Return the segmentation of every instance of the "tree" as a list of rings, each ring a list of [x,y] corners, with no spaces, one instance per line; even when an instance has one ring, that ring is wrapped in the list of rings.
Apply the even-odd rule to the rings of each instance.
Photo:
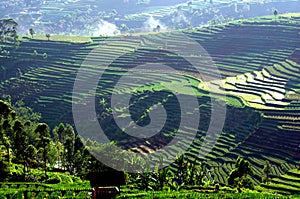
[[[0,58],[2,54],[5,58],[9,54],[11,50],[18,48],[19,44],[18,36],[17,32],[17,28],[18,24],[12,19],[0,19]]]
[[[30,145],[25,149],[24,153],[25,161],[25,165],[26,167],[30,167],[34,164],[36,164],[37,149],[32,145]]]
[[[270,178],[271,167],[269,161],[266,161],[266,163],[262,171],[263,171],[262,182],[263,183],[268,183]]]
[[[276,20],[278,13],[279,12],[275,9],[273,13]]]
[[[51,35],[50,34],[46,34],[46,36],[49,42]]]
[[[29,31],[30,34],[33,39],[33,36],[35,33],[34,29],[32,28],[30,28]]]
[[[38,56],[38,54],[37,50],[34,50],[33,53],[34,56]]]
[[[160,25],[157,25],[156,28],[153,29],[154,32],[160,32],[161,28]]]
[[[229,176],[227,180],[228,181],[228,185],[232,186],[243,187],[247,186],[247,187],[251,188],[251,181],[246,176],[252,172],[250,166],[249,162],[240,157],[238,157],[236,161],[235,167],[236,168],[231,171]]]
[[[26,162],[25,164],[26,158],[24,155],[24,152],[28,146],[28,137],[25,132],[24,130],[24,126],[22,124],[18,119],[17,121],[15,121],[13,128],[14,133],[14,137],[13,142],[14,140],[14,146],[16,161],[23,164],[23,168],[24,174],[25,176],[26,166]]]
[[[44,123],[41,123],[36,127],[35,132],[37,135],[37,140],[36,138],[37,143],[37,147],[38,151],[42,154],[43,164],[44,166],[45,176],[47,176],[47,163],[49,160],[49,152],[51,141],[50,132],[49,134],[49,129],[48,125]]]
[[[75,153],[74,149],[75,143],[75,133],[73,127],[69,124],[67,124],[65,129],[66,141],[64,142],[65,154],[67,166],[68,170],[71,172],[73,171],[74,161],[74,157]]]
[[[198,185],[202,184],[206,180],[204,179],[210,180],[208,174],[207,167],[203,164],[197,164],[196,158],[194,161],[192,161],[188,160],[184,155],[176,159],[175,163],[176,167],[175,173],[176,182],[177,184],[194,185]]]
[[[31,108],[22,107],[23,103],[21,102],[17,103],[13,106],[9,103],[0,100],[0,152],[1,156],[0,161],[0,175],[3,179],[9,176],[10,170],[10,164],[12,160],[14,163],[23,164],[24,178],[26,173],[26,168],[36,163],[37,155],[36,148],[32,145],[40,145],[40,139],[36,139],[37,135],[30,135],[34,133],[34,131],[37,124],[35,120],[38,120],[40,116],[32,112]],[[7,100],[10,101],[9,97]]]
[[[0,101],[0,144],[5,147],[6,151],[6,152],[5,156],[7,157],[6,160],[9,167],[10,163],[10,153],[11,143],[9,137],[12,136],[11,133],[12,130],[11,129],[10,121],[15,119],[15,114],[10,105],[10,104],[7,103],[1,100]]]
[[[66,168],[69,172],[73,172],[74,170],[74,156],[76,152],[75,149],[75,142],[76,138],[75,136],[75,132],[72,126],[69,124],[65,125],[61,123],[53,129],[53,135],[55,142],[55,144],[59,154],[59,162],[62,163],[63,168]]]
[[[52,132],[56,147],[58,151],[59,157],[58,161],[60,164],[59,166],[65,167],[66,166],[65,153],[64,144],[66,140],[65,129],[65,127],[63,123],[60,123],[58,126],[54,127],[53,131]]]
[[[3,154],[0,154],[1,155],[0,158],[0,181],[6,181],[6,180],[10,173],[10,166],[8,162],[7,162],[3,156]]]
[[[21,99],[14,104],[13,103],[13,107],[12,107],[18,117],[18,119],[24,123],[28,122],[26,121],[34,122],[38,122],[41,118],[41,114],[39,113],[34,112],[32,108],[25,106],[25,104]]]
[[[129,29],[127,25],[125,24],[121,24],[121,30],[120,28],[121,32],[121,33],[125,33],[128,32]]]

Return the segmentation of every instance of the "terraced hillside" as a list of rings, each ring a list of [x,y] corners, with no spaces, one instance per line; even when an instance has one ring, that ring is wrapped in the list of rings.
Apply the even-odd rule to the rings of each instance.
[[[273,192],[271,191],[275,191],[278,193],[288,194],[299,193],[300,185],[300,174],[299,170],[290,170],[285,174],[277,178],[273,178],[269,184],[265,185],[263,185],[266,190]]]
[[[12,54],[10,60],[4,60],[4,66],[1,70],[0,94],[10,94],[13,101],[21,99],[36,111],[41,112],[45,121],[53,126],[60,122],[73,123],[72,112],[72,92],[77,72],[81,66],[85,66],[86,74],[83,78],[87,79],[100,70],[102,66],[84,63],[87,54],[94,63],[103,63],[107,60],[115,60],[105,72],[98,84],[96,99],[96,107],[98,119],[109,138],[119,141],[120,145],[126,149],[145,154],[153,152],[167,144],[176,133],[188,138],[195,129],[197,134],[187,153],[191,159],[198,158],[207,151],[200,149],[209,126],[213,103],[221,108],[226,106],[227,115],[223,131],[213,149],[203,160],[209,165],[216,181],[224,183],[238,156],[244,156],[253,166],[255,182],[259,182],[266,159],[272,166],[272,176],[278,176],[294,168],[299,160],[300,122],[299,73],[300,65],[299,59],[300,37],[300,14],[279,16],[275,21],[271,16],[252,20],[240,21],[199,29],[188,30],[183,32],[197,42],[208,52],[217,66],[223,79],[221,83],[215,80],[218,71],[204,63],[201,72],[209,77],[210,81],[204,83],[197,71],[179,56],[166,51],[171,43],[165,42],[171,38],[174,50],[187,46],[176,33],[163,33],[144,35],[132,35],[129,42],[119,37],[108,38],[102,37],[92,38],[93,42],[78,43],[23,39],[20,48]],[[125,135],[126,128],[119,128],[114,121],[113,117],[129,119],[142,126],[146,126],[151,120],[148,114],[155,110],[155,104],[162,104],[168,113],[167,121],[159,134],[148,139],[138,139]],[[174,94],[164,89],[169,86],[176,87],[176,92],[183,96],[190,96],[183,85],[186,81],[192,85],[199,104],[201,116],[198,129],[186,125],[177,132],[180,119],[179,105]],[[135,83],[123,84],[118,90],[112,91],[116,83],[129,69],[148,62],[169,64],[178,71],[171,74],[160,71],[143,76],[134,77],[134,81],[141,82],[151,79],[152,83],[135,89]],[[111,107],[110,101],[112,92],[122,95],[133,94],[128,106]],[[192,54],[194,49],[185,49],[184,56],[191,59],[202,55]],[[164,158],[177,155],[179,148],[174,147],[170,152],[164,154]],[[103,53],[99,56],[92,51],[99,47]],[[77,93],[80,99],[90,95]],[[225,89],[227,96],[220,94],[221,89]],[[123,114],[126,108],[130,109],[130,114]],[[212,90],[207,90],[206,85],[211,85]],[[195,110],[184,114],[193,115]],[[161,78],[165,80],[161,86]],[[141,45],[140,50],[135,47]],[[146,69],[143,73],[148,74]],[[111,43],[106,41],[116,41]],[[156,46],[151,48],[146,46]]]

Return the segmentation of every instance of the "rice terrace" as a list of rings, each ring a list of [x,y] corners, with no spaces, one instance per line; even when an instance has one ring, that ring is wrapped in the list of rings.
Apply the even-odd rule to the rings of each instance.
[[[300,198],[300,0],[243,1],[203,0],[114,0],[110,1],[78,0],[23,0],[19,1],[3,0],[0,5],[0,198],[216,198]]]

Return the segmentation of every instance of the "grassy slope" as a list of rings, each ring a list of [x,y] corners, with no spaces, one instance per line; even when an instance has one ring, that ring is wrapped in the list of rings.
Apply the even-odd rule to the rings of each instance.
[[[270,199],[293,198],[297,198],[297,196],[289,196],[291,197],[272,194],[255,192],[245,193],[200,193],[196,191],[174,191],[168,192],[164,191],[166,192],[146,192],[144,193],[142,192],[130,194],[123,194],[119,197],[117,197],[121,199],[130,198],[141,198],[145,199],[156,198],[162,199],[167,198],[192,198],[196,199],[201,198],[208,198],[212,199],[217,198],[221,199],[224,198],[230,198],[234,199],[243,198],[259,198]]]
[[[264,191],[275,192],[285,194],[300,194],[300,170],[298,170],[294,169],[296,170],[291,170],[287,172],[287,173],[276,178],[271,179],[271,181],[267,184],[262,185]]]
[[[70,36],[54,35],[50,35],[50,36],[49,40],[57,42],[66,42],[79,43],[83,43],[92,42],[92,39],[90,37],[86,36]],[[42,40],[40,41],[48,40],[48,38],[44,35],[34,35],[32,39],[35,40]],[[31,36],[27,35],[22,36],[25,38],[31,38]]]
[[[297,92],[299,85],[297,73],[292,70],[298,70],[297,64],[287,64],[294,60],[292,56],[296,49],[300,47],[299,36],[300,18],[297,14],[281,16],[276,22],[271,16],[248,21],[237,22],[201,29],[197,29],[185,32],[191,37],[202,45],[210,54],[218,67],[224,79],[225,86],[232,86],[227,88],[228,95],[242,97],[242,101],[235,97],[227,98],[228,103],[240,108],[230,108],[227,124],[228,128],[223,133],[213,151],[209,156],[208,161],[215,173],[215,181],[226,182],[226,177],[233,166],[235,158],[239,155],[246,157],[253,165],[256,183],[260,180],[261,172],[265,160],[269,160],[273,167],[272,175],[279,175],[295,167],[296,160],[299,159],[299,126],[299,102],[287,100],[284,95],[291,91]],[[77,71],[84,58],[95,46],[100,45],[107,50],[107,54],[94,58],[100,60],[114,55],[124,48],[133,49],[136,43],[121,43],[117,46],[109,46],[103,42],[106,38],[93,38],[92,44],[88,38],[72,40],[73,38],[58,36],[51,36],[51,40],[47,41],[45,36],[37,36],[34,40],[23,39],[21,46],[13,56],[6,70],[1,72],[1,94],[11,94],[13,100],[22,99],[36,110],[42,113],[45,121],[53,125],[60,121],[72,123],[71,106],[72,88]],[[283,88],[283,97],[276,100],[266,100],[266,93],[272,96],[275,91],[263,87],[264,83],[268,85],[268,80],[272,81],[273,85],[278,85]],[[170,33],[159,33],[161,34],[135,35],[135,37],[142,37],[145,42],[159,42],[168,37]],[[154,150],[153,146],[140,142],[127,144],[127,148],[138,145],[135,150],[145,152]],[[204,90],[198,89],[198,94],[205,108],[210,106],[206,98],[207,94]],[[177,73],[170,77],[166,77],[173,85],[180,84],[182,78]],[[121,67],[114,68],[111,73],[117,75],[123,75],[119,70],[125,62],[134,58],[129,56],[121,60]],[[189,154],[191,158],[196,157],[199,152],[199,143],[195,143]],[[255,123],[255,108],[263,113],[262,121]],[[105,92],[106,87],[112,81],[108,79],[101,85]],[[213,76],[214,72],[203,67],[203,72]],[[131,86],[124,88],[123,93],[131,92]],[[154,90],[158,89],[157,84],[146,88]],[[90,66],[90,71],[95,72],[98,68]],[[284,74],[285,70],[290,71],[288,79]],[[242,102],[251,107],[243,109]],[[44,59],[40,54],[47,53],[48,57]],[[39,55],[33,55],[34,50],[38,51]],[[185,129],[185,133],[189,133],[189,129]],[[254,120],[254,124],[247,122]],[[192,76],[189,81],[194,81]],[[171,61],[170,57],[165,61]],[[265,74],[266,78],[262,78]]]

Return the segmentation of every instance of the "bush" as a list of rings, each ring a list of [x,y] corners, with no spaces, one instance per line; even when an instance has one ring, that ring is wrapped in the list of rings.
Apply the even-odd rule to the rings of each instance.
[[[9,189],[9,186],[6,184],[2,184],[1,187],[1,189]]]
[[[33,53],[34,56],[38,56],[38,54],[37,50],[34,50]]]
[[[41,199],[48,198],[49,194],[46,192],[39,192],[36,198],[37,199]]]
[[[25,177],[24,181],[27,182],[38,182],[39,180],[37,176],[33,174],[27,174]]]
[[[10,167],[7,161],[4,161],[1,157],[0,160],[0,177],[1,175],[0,180],[1,181],[3,182],[6,181],[9,175],[11,167],[10,169]]]
[[[23,199],[24,197],[24,192],[22,191],[18,191],[17,196],[18,199]]]
[[[56,184],[61,183],[65,184],[72,183],[74,182],[71,175],[67,173],[48,173],[48,178],[42,182],[45,182],[43,183]],[[73,177],[75,181],[81,182],[79,178]]]
[[[44,181],[45,183],[50,184],[57,184],[61,183],[61,178],[60,180],[59,176],[56,177],[58,178],[52,177]]]
[[[67,191],[65,195],[64,194],[64,198],[74,198],[75,196],[75,192],[71,191]]]
[[[54,191],[56,192],[52,192],[49,197],[49,199],[56,199],[61,197],[62,195],[60,191]]]
[[[27,198],[32,199],[32,198],[36,198],[36,193],[34,192],[27,192]]]
[[[76,197],[76,198],[85,199],[89,199],[92,197],[86,192],[80,192]]]
[[[247,177],[242,177],[240,178],[236,178],[235,181],[235,186],[239,188],[241,188],[254,189],[254,187],[253,183],[251,179]]]
[[[219,192],[220,188],[220,185],[219,184],[215,184],[215,192]]]

